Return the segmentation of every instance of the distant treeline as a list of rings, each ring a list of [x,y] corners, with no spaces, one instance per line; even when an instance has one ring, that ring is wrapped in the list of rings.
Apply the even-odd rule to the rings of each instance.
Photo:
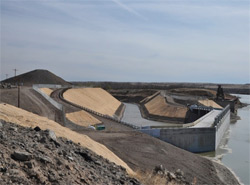
[[[114,89],[114,90],[123,89],[147,89],[162,90],[166,90],[178,88],[202,88],[214,90],[217,90],[218,85],[222,85],[222,89],[223,88],[225,93],[242,94],[250,94],[250,85],[248,84],[224,84],[204,83],[155,83],[135,82],[71,82],[72,84],[76,86],[95,87],[100,87],[107,90]]]

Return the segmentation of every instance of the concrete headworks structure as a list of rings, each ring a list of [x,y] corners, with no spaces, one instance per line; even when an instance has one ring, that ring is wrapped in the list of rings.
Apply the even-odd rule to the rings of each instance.
[[[190,124],[187,124],[187,128],[156,128],[154,129],[150,128],[140,129],[141,132],[148,134],[161,140],[165,141],[178,147],[189,151],[198,153],[201,152],[215,151],[218,146],[225,132],[229,128],[230,122],[230,107],[228,104],[224,109],[220,110],[216,110],[214,109],[196,121]]]

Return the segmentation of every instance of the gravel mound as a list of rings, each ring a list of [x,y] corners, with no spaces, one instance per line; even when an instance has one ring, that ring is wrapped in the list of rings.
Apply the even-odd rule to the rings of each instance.
[[[78,145],[67,139],[57,137],[53,131],[49,130],[42,131],[39,127],[33,128],[35,129],[22,127],[12,123],[1,121],[0,124],[0,184],[21,184],[25,185],[32,184],[94,184],[119,184],[136,185],[141,183],[134,178],[129,177],[124,168],[108,161],[102,157],[97,155],[89,150]]]
[[[70,83],[66,82],[66,81],[59,77],[47,70],[43,70],[39,69],[38,70],[34,70],[17,76],[15,77],[10,78],[3,81],[1,82],[5,83],[9,83],[14,84],[19,83],[23,83],[23,85],[27,86],[31,86],[34,84],[51,84],[66,85],[70,85]]]

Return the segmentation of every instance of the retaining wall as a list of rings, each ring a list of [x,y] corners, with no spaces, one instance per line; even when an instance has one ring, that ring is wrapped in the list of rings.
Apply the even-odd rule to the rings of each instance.
[[[217,123],[212,127],[208,128],[202,127],[204,128],[172,128],[156,129],[148,128],[140,129],[141,132],[145,133],[164,141],[186,150],[197,153],[204,152],[214,151],[218,147],[221,140],[224,134],[229,127],[230,123],[230,109],[228,105],[227,107],[223,109],[214,123]]]
[[[62,105],[58,103],[49,96],[40,90],[39,86],[35,85],[33,85],[33,89],[39,93],[40,94],[46,99],[54,106],[58,109],[62,111],[63,109]]]
[[[215,140],[216,136],[215,128],[184,128],[180,129],[143,129],[139,131],[141,131],[159,139],[174,145],[180,148],[187,150],[191,152],[206,152],[215,150]]]
[[[33,87],[42,88],[62,88],[62,85],[52,84],[35,84],[31,87],[35,88]]]
[[[230,125],[230,107],[228,106],[226,107],[225,107],[221,113],[222,114],[224,115],[219,119],[217,124],[215,125],[216,131],[216,144],[215,142],[216,148],[217,148],[220,143],[221,140],[224,134],[228,129]],[[220,116],[219,114],[218,116]],[[216,121],[215,122],[216,124]]]

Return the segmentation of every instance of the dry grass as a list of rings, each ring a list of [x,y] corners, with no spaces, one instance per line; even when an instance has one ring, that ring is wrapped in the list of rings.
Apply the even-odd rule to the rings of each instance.
[[[48,88],[40,88],[40,90],[49,96],[50,96],[53,91],[54,90],[52,90]]]
[[[160,95],[157,96],[145,104],[145,106],[149,113],[153,115],[157,115],[161,116],[177,118],[185,118],[187,110],[187,108],[178,106],[172,105],[166,103],[165,98]]]
[[[49,129],[54,131],[58,137],[63,137],[73,141],[75,143],[80,143],[80,145],[87,148],[91,150],[97,154],[102,156],[110,161],[122,166],[126,169],[129,174],[134,174],[133,170],[129,168],[129,166],[105,146],[91,139],[87,136],[82,134],[77,133],[65,127],[64,127],[57,123],[44,117],[39,116],[30,112],[24,110],[13,106],[8,104],[5,104],[1,103],[0,106],[0,119],[20,125],[26,127],[30,127],[35,128],[33,127],[39,126],[42,130]]]
[[[80,111],[69,113],[66,114],[67,119],[68,119],[74,123],[81,126],[88,127],[90,125],[95,125],[100,123],[102,122],[90,115],[90,114],[85,111],[82,110]]]
[[[137,174],[133,176],[133,177],[139,180],[142,184],[147,185],[181,185],[184,183],[178,183],[175,181],[169,181],[164,177],[160,175],[155,175],[151,172],[144,172],[138,171],[135,173]]]
[[[101,113],[105,115],[106,114],[110,116],[113,116],[121,104],[121,102],[116,99],[106,91],[100,88],[79,88],[77,89],[71,89],[67,90],[64,94],[64,98],[69,101],[84,107],[86,107],[97,112]]]

